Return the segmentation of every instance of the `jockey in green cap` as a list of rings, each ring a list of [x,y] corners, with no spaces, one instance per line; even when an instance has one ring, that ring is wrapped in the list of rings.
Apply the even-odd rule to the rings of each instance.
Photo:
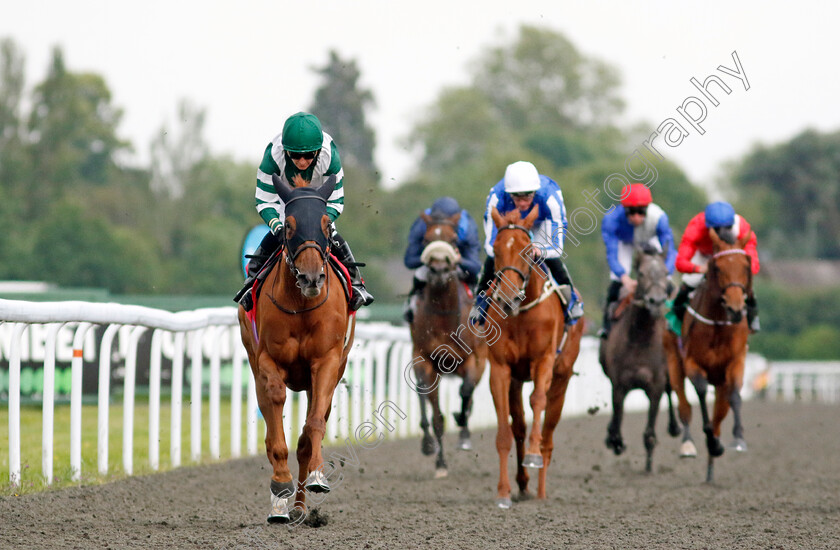
[[[333,177],[337,180],[334,191],[327,200],[327,214],[331,222],[335,222],[344,208],[344,175],[337,147],[331,136],[322,130],[321,123],[314,114],[299,112],[289,117],[284,124],[282,133],[272,139],[266,148],[257,173],[256,198],[256,209],[270,229],[254,253],[247,267],[247,278],[242,289],[234,299],[245,307],[246,311],[252,307],[250,289],[255,281],[257,273],[265,262],[281,244],[282,238],[285,205],[276,192],[272,180],[272,175],[276,175],[292,187],[309,186],[316,188],[322,185],[328,178]],[[373,297],[366,289],[360,271],[347,242],[332,227],[333,251],[336,257],[348,269],[354,293],[349,306],[352,312],[375,301]]]

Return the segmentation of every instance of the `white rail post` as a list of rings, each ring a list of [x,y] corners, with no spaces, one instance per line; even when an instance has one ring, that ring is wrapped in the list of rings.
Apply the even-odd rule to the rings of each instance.
[[[149,428],[148,441],[149,465],[153,471],[157,471],[159,468],[160,448],[159,450],[160,420],[160,412],[161,362],[162,338],[163,334],[162,330],[158,329],[153,332],[150,353],[149,394]]]
[[[220,350],[219,345],[213,345],[210,354],[210,373],[209,396],[209,448],[211,457],[215,460],[220,459],[220,357]],[[223,327],[212,327],[206,331],[210,335],[211,342],[218,344]]]
[[[143,326],[136,326],[130,332],[128,354],[126,360],[124,388],[123,425],[123,464],[125,473],[130,476],[133,472],[133,447],[134,413],[135,390],[137,355],[139,339],[148,328]]]
[[[183,376],[185,341],[185,332],[176,332],[174,340],[174,348],[172,364],[171,397],[170,440],[170,461],[173,468],[178,467],[181,461],[181,440],[183,385]]]
[[[21,337],[27,325],[23,323],[14,323],[12,332],[11,351],[9,365],[9,420],[9,466],[10,484],[18,488],[21,482],[20,413],[20,389]]]
[[[191,332],[192,339],[191,348],[191,395],[190,412],[191,424],[190,428],[191,440],[191,461],[198,462],[201,458],[201,417],[202,395],[202,343],[201,341],[204,331],[201,329]]]
[[[110,397],[111,355],[113,339],[119,330],[121,325],[117,324],[110,324],[104,332],[100,346],[98,394],[98,435],[97,439],[98,449],[98,472],[102,475],[107,475],[109,468],[109,419]]]
[[[73,357],[71,363],[71,415],[70,446],[71,478],[74,482],[81,478],[81,449],[82,407],[82,388],[83,350],[84,339],[87,331],[93,325],[86,322],[81,322],[76,330],[73,342]]]
[[[47,485],[52,484],[53,476],[54,430],[55,375],[55,358],[57,334],[63,323],[54,323],[49,325],[46,340],[42,405],[42,474]]]
[[[233,352],[232,364],[231,397],[231,457],[236,458],[241,455],[242,423],[242,370],[244,365],[245,355],[245,351],[239,339],[238,331],[234,330],[228,330],[231,340],[231,344]]]

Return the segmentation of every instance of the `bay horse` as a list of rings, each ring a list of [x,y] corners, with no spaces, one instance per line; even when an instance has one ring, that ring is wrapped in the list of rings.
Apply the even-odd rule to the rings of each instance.
[[[328,476],[324,471],[321,447],[335,389],[344,372],[353,338],[355,316],[350,315],[347,299],[338,277],[329,266],[332,227],[326,212],[326,201],[334,189],[336,179],[332,178],[318,189],[290,186],[274,175],[273,180],[276,191],[285,204],[285,213],[282,258],[271,267],[250,314],[240,306],[238,313],[241,335],[255,380],[258,404],[266,423],[266,452],[273,469],[270,486],[272,510],[267,520],[271,523],[289,523],[291,509],[305,512],[305,493],[326,493],[330,491]],[[305,424],[298,441],[297,456],[299,467],[298,484],[294,481],[287,462],[288,453],[283,424],[283,410],[288,390],[307,393],[308,403]]]
[[[649,401],[647,422],[643,435],[643,441],[646,451],[645,471],[649,473],[652,469],[653,452],[657,442],[655,427],[662,395],[667,395],[669,408],[669,433],[675,437],[681,433],[672,406],[663,338],[667,329],[664,314],[665,301],[668,297],[668,271],[665,261],[667,251],[661,253],[651,245],[646,243],[635,250],[632,270],[637,273],[637,284],[634,294],[629,294],[620,301],[616,310],[617,319],[613,323],[607,338],[600,342],[599,359],[605,374],[611,380],[613,412],[607,431],[606,446],[612,449],[617,456],[627,450],[621,434],[625,398],[632,389],[643,389]]]
[[[749,331],[745,313],[745,301],[752,289],[751,257],[743,250],[752,233],[739,240],[724,241],[713,228],[708,231],[714,246],[705,278],[694,293],[682,323],[681,345],[676,336],[669,331],[665,338],[671,384],[678,396],[680,419],[683,425],[683,441],[680,451],[682,457],[696,457],[696,449],[689,431],[691,407],[687,400],[684,387],[686,377],[691,381],[698,395],[708,453],[707,483],[713,482],[714,458],[723,455],[724,448],[720,441],[721,425],[731,406],[734,417],[732,449],[741,452],[746,451],[741,414],[741,395]],[[715,387],[714,414],[710,421],[706,401],[706,395],[709,382]]]
[[[439,403],[439,383],[443,375],[454,374],[464,379],[460,388],[461,410],[453,414],[460,429],[458,448],[467,451],[472,449],[468,422],[474,390],[484,372],[486,356],[479,357],[479,343],[467,327],[472,297],[458,275],[457,229],[461,214],[459,212],[450,217],[434,217],[422,212],[421,216],[426,224],[421,259],[427,271],[427,282],[417,300],[415,313],[410,328],[413,345],[414,369],[420,403],[421,424],[424,434],[420,447],[424,455],[437,454],[435,478],[447,477],[447,466],[443,451],[444,420]],[[430,434],[426,406],[427,399],[431,405],[434,437]]]
[[[508,457],[514,440],[516,444],[517,466],[516,479],[522,499],[531,498],[527,488],[529,477],[526,468],[539,468],[537,498],[546,499],[546,476],[553,450],[553,433],[560,419],[566,391],[579,350],[584,327],[583,319],[572,325],[566,325],[563,305],[556,285],[532,257],[531,230],[540,209],[536,204],[524,218],[517,209],[502,216],[495,207],[490,213],[498,232],[493,248],[495,271],[483,335],[486,341],[490,363],[490,386],[497,417],[496,444],[500,465],[496,504],[501,509],[511,508],[511,490],[508,472]],[[522,388],[525,381],[534,381],[534,388],[530,398],[533,421],[526,448],[526,426],[522,396]]]

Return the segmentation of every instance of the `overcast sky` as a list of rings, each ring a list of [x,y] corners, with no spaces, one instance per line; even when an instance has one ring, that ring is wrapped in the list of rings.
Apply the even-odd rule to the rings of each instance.
[[[370,0],[286,2],[274,1],[211,2],[160,0],[129,2],[90,0],[4,2],[0,14],[0,37],[13,37],[25,54],[28,85],[44,78],[52,46],[62,45],[69,70],[101,73],[114,95],[114,103],[126,110],[119,134],[135,143],[135,163],[147,163],[149,142],[163,123],[172,123],[179,99],[186,98],[208,111],[206,136],[214,153],[226,153],[257,166],[267,141],[278,133],[286,116],[307,108],[320,81],[310,68],[324,65],[330,48],[359,63],[363,86],[372,90],[378,106],[369,116],[378,138],[376,157],[386,182],[401,182],[417,165],[399,144],[443,87],[467,83],[470,67],[481,50],[513,39],[522,23],[542,25],[565,33],[582,52],[619,67],[623,78],[622,95],[627,103],[626,123],[646,121],[653,130],[691,96],[701,95],[688,80],[718,74],[732,89],[731,94],[715,93],[721,105],[709,108],[701,136],[694,128],[679,146],[660,150],[664,156],[680,165],[697,185],[713,184],[722,162],[739,157],[758,141],[769,144],[786,140],[809,126],[824,131],[840,129],[840,85],[836,57],[840,49],[840,4],[807,0],[794,2],[740,1],[675,2],[671,0],[606,2],[550,0],[484,1],[430,0],[411,2]],[[750,87],[716,69],[721,65],[735,69],[732,52],[736,50]]]

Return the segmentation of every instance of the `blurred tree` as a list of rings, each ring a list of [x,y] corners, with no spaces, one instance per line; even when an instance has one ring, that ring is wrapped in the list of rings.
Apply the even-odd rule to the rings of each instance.
[[[30,186],[31,195],[29,214],[43,207],[43,205],[70,190],[79,191],[87,185],[101,186],[110,182],[117,168],[115,155],[130,148],[130,144],[117,137],[117,128],[123,111],[111,104],[111,93],[101,76],[90,73],[73,73],[66,70],[62,50],[57,47],[54,51],[46,79],[35,88],[28,126],[36,184]]]
[[[840,258],[840,132],[828,133],[806,130],[786,143],[773,146],[758,146],[742,160],[731,166],[728,175],[728,187],[734,196],[737,209],[749,220],[759,239],[760,245],[774,257],[801,258],[805,257]]]
[[[32,247],[32,240],[21,223],[24,219],[28,183],[31,179],[31,165],[23,138],[22,116],[21,112],[25,78],[23,56],[15,42],[10,39],[3,39],[0,43],[0,233],[3,237],[0,241],[0,278],[19,278],[24,274],[21,259],[28,254]]]
[[[183,98],[177,105],[177,123],[175,127],[163,126],[151,144],[151,188],[158,195],[176,199],[183,196],[187,178],[195,165],[207,158],[209,150],[203,134],[207,111],[194,105]]]
[[[366,110],[376,104],[371,90],[361,88],[359,83],[360,73],[355,60],[341,59],[335,50],[330,50],[328,64],[313,70],[323,78],[323,84],[316,90],[313,104],[310,110],[318,116],[327,132],[335,139],[339,146],[339,153],[344,167],[354,166],[366,171],[378,181],[378,171],[374,162],[375,134],[366,121]]]

